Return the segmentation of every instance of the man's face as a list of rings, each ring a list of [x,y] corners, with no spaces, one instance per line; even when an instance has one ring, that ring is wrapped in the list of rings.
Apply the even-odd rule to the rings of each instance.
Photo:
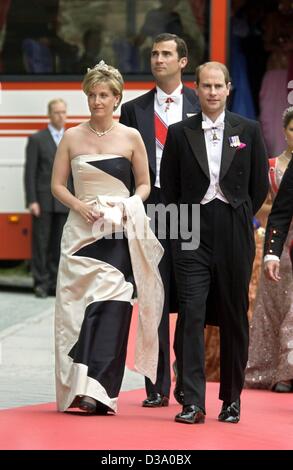
[[[196,84],[196,93],[198,96],[201,106],[203,112],[209,117],[215,119],[222,113],[225,108],[226,103],[230,90],[230,83],[226,84],[224,75],[223,71],[219,68],[212,66],[205,66],[200,73],[200,79],[198,84]]]
[[[56,129],[61,130],[64,126],[66,121],[67,113],[67,109],[65,104],[61,102],[59,102],[52,105],[50,110],[49,117],[51,123]]]
[[[187,58],[186,57],[179,59],[177,50],[177,46],[174,40],[165,41],[154,44],[152,49],[151,56],[151,68],[154,78],[158,81],[162,81],[167,80],[171,78],[175,78],[181,79],[181,73],[182,69],[186,66],[187,62]]]

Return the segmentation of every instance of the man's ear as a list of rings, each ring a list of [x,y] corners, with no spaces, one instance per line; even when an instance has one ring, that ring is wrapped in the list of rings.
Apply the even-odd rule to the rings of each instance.
[[[232,88],[232,86],[231,82],[228,82],[227,85],[228,94],[227,97],[230,93]]]
[[[183,57],[180,59],[180,63],[181,69],[184,69],[186,66],[188,62],[188,58],[187,57]]]
[[[198,84],[195,80],[194,84],[195,90],[196,95],[198,95]]]

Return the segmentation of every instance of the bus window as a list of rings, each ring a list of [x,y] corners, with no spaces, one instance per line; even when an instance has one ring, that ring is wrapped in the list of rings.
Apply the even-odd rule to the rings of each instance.
[[[149,65],[150,49],[154,38],[158,33],[167,32],[176,34],[184,38],[188,46],[190,58],[188,67],[186,71],[192,73],[197,65],[208,58],[209,44],[209,17],[210,1],[206,0],[61,0],[30,0],[28,9],[24,0],[1,0],[4,5],[0,20],[1,72],[6,75],[21,74],[60,74],[81,75],[85,73],[87,68],[92,66],[102,59],[120,69],[122,73],[133,74],[141,74],[150,73]]]

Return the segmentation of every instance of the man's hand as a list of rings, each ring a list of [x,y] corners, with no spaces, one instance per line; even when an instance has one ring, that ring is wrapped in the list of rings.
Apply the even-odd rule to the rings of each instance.
[[[29,210],[32,215],[36,217],[39,217],[41,213],[41,211],[39,203],[35,202],[29,205]]]
[[[270,260],[264,263],[264,272],[267,279],[278,282],[281,278],[279,274],[279,271],[280,261],[276,260]]]

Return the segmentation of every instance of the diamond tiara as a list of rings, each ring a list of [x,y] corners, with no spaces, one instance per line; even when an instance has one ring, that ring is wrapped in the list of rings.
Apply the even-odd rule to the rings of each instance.
[[[87,68],[87,72],[89,72],[94,70],[104,72],[106,72],[110,74],[113,74],[116,78],[121,79],[121,75],[119,71],[113,67],[106,64],[104,60],[102,60],[92,68]]]
[[[293,110],[293,106],[289,106],[291,107],[286,108],[284,112],[283,111],[283,116],[281,117],[285,118],[287,114],[291,113]]]

